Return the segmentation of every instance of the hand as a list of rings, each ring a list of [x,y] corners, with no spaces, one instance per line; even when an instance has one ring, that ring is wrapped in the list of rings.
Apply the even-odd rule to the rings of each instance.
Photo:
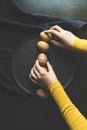
[[[59,42],[55,40],[51,40],[51,43],[53,43],[55,45],[62,48],[67,48],[68,49],[68,48],[71,48],[72,49],[72,45],[74,43],[74,40],[75,40],[76,36],[69,31],[65,30],[60,27],[56,25],[50,28],[49,30],[44,31],[45,33],[51,33],[53,36],[56,36],[60,40]],[[61,41],[61,42],[60,41]]]
[[[36,60],[36,62],[34,66],[31,70],[31,74],[29,76],[32,82],[36,83],[36,84],[44,86],[45,85],[48,89],[50,85],[54,82],[58,81],[57,76],[56,78],[55,72],[54,72],[52,67],[49,63],[48,61],[47,63],[47,67],[48,71],[47,72],[44,70],[43,69],[39,64],[38,60]]]

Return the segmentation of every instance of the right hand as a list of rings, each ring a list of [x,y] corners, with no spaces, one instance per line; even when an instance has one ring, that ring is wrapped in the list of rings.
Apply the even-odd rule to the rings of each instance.
[[[53,43],[55,45],[62,48],[70,49],[71,48],[72,49],[72,46],[76,38],[76,36],[72,33],[69,31],[63,29],[60,26],[56,25],[50,28],[49,30],[46,30],[43,32],[52,34],[53,36],[56,36],[58,39],[60,39],[60,41],[56,41],[56,40],[51,40],[51,43]],[[61,42],[60,42],[61,41]]]

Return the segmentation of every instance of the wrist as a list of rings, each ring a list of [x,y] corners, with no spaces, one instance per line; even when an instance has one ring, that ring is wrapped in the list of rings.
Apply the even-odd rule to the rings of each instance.
[[[49,89],[57,83],[59,83],[59,82],[57,79],[56,81],[52,82],[47,86],[48,90],[51,90]]]
[[[75,42],[77,38],[78,37],[74,36],[70,39],[71,42],[70,43],[71,48]]]

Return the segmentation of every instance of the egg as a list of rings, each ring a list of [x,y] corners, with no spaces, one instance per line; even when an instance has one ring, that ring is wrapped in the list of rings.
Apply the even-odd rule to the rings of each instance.
[[[42,89],[37,89],[36,92],[37,96],[39,96],[41,98],[46,99],[49,95],[47,91]]]
[[[51,38],[52,40],[52,36],[49,32],[49,34],[44,33],[46,32],[41,32],[40,35],[41,39],[46,42],[50,42]]]
[[[37,45],[40,51],[41,52],[46,53],[49,49],[49,44],[46,42],[42,41],[38,41]]]
[[[42,67],[46,66],[48,58],[47,58],[46,54],[42,53],[39,54],[37,60],[38,58],[39,63]]]
[[[48,71],[46,67],[41,67],[47,72]]]

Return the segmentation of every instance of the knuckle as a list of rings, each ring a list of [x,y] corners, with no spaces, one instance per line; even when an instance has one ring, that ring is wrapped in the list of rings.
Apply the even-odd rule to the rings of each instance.
[[[45,74],[46,73],[42,72],[38,75],[38,79],[41,80],[42,80],[45,75]]]
[[[70,31],[66,30],[66,32],[67,34],[72,33]]]
[[[55,25],[54,28],[55,26],[55,28],[59,26]]]
[[[66,31],[63,31],[61,37],[65,37],[66,33]]]
[[[51,31],[54,35],[54,30],[52,30]]]

